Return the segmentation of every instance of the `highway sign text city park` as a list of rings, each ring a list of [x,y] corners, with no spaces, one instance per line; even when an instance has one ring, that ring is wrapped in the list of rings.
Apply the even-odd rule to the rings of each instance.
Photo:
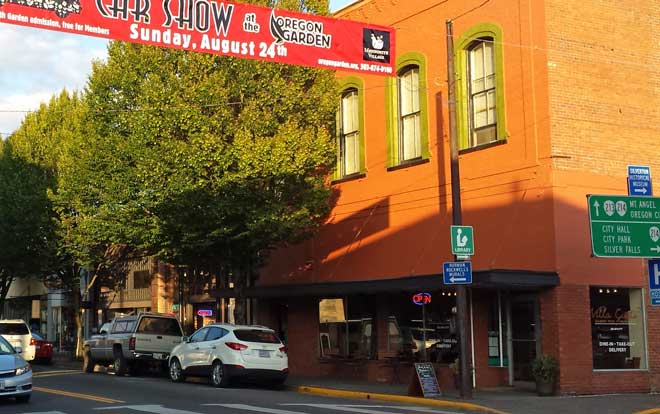
[[[588,201],[589,214],[593,255],[599,257],[660,257],[660,198],[605,195],[591,195],[587,197]]]

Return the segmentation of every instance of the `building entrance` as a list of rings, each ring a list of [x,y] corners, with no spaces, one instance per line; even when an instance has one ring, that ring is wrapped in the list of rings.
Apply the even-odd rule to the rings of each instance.
[[[511,317],[512,339],[513,363],[513,377],[514,381],[530,382],[534,380],[532,374],[532,364],[534,360],[540,352],[540,326],[538,296],[535,294],[520,294],[511,296]]]

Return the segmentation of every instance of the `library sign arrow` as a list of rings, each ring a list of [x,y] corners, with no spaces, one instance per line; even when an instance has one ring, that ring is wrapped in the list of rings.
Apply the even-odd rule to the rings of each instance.
[[[589,215],[593,255],[597,257],[660,257],[660,198],[604,195],[588,195]]]

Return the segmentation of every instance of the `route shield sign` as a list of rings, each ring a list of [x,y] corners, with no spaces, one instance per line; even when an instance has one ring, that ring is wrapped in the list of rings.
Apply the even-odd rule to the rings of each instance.
[[[628,194],[631,196],[652,196],[652,184],[650,170],[649,166],[628,166]]]
[[[465,256],[474,255],[474,234],[472,226],[463,226],[451,225],[451,238],[452,254],[459,256]]]
[[[448,285],[463,284],[472,284],[472,273],[471,262],[467,261],[461,262],[447,262],[443,263],[443,280],[444,284]]]
[[[605,195],[591,195],[587,197],[588,201],[593,256],[598,257],[660,257],[660,198]]]

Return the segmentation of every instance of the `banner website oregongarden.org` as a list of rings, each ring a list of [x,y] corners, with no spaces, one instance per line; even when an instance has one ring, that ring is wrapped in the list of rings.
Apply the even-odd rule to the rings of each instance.
[[[0,23],[6,23],[163,47],[304,66],[344,70],[389,76],[394,76],[394,56],[395,34],[392,28],[244,4],[207,0],[97,0],[93,1],[67,0],[0,0]]]

